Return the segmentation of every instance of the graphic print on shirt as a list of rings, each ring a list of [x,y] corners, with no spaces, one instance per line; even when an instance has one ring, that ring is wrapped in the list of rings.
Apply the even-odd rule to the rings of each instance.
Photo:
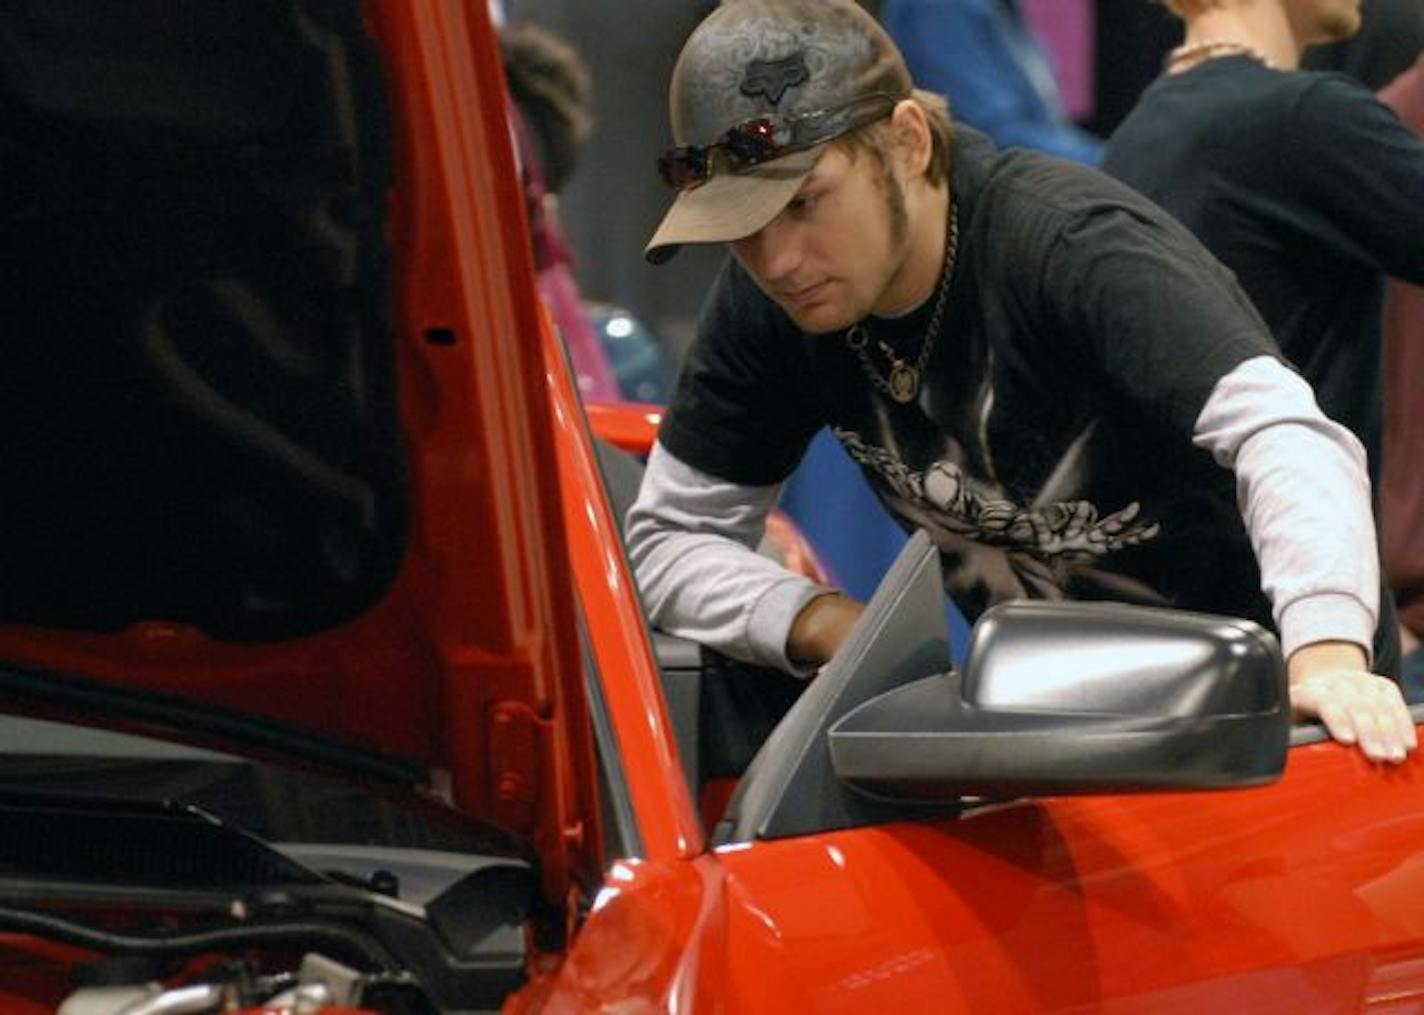
[[[1140,519],[1141,505],[1135,501],[1105,514],[1089,500],[1066,496],[1056,500],[1055,491],[1077,487],[1075,475],[1082,470],[1087,434],[1073,442],[1032,504],[1017,504],[998,482],[969,473],[963,448],[947,434],[943,451],[917,456],[929,462],[920,469],[908,464],[899,454],[848,429],[834,426],[832,431],[854,461],[871,476],[887,508],[911,524],[927,530],[944,557],[946,590],[973,617],[994,603],[1024,597],[1063,599],[1082,581],[1130,600],[1160,604],[1162,597],[1145,584],[1121,574],[1105,572],[1095,566],[1114,553],[1158,537],[1160,524]],[[980,457],[990,461],[986,448]]]

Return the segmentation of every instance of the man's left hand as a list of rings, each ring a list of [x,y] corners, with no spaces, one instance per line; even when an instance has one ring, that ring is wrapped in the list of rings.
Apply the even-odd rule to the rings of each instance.
[[[1418,745],[1417,730],[1396,682],[1367,671],[1363,649],[1351,643],[1325,642],[1305,646],[1293,653],[1289,662],[1291,701],[1297,715],[1320,719],[1334,739],[1345,744],[1356,744],[1371,761],[1399,763]]]

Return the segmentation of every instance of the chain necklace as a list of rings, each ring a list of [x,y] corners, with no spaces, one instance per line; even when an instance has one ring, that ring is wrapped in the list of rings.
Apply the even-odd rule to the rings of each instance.
[[[1268,69],[1276,69],[1274,63],[1260,50],[1248,44],[1224,39],[1204,39],[1196,42],[1179,46],[1170,51],[1164,59],[1164,69],[1170,72],[1188,69],[1201,63],[1219,57],[1241,55],[1257,61]]]
[[[934,309],[913,365],[900,357],[886,341],[876,338],[876,344],[890,365],[888,377],[882,374],[872,361],[867,349],[870,337],[862,322],[855,323],[845,334],[847,345],[856,355],[863,369],[875,388],[888,395],[897,403],[908,404],[915,400],[919,392],[922,376],[930,358],[946,304],[957,256],[958,234],[957,211],[952,195],[949,204],[949,234]]]

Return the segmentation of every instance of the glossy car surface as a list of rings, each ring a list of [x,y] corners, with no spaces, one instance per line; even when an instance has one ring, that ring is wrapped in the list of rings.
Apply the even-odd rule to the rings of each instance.
[[[938,612],[904,593],[876,603],[887,634],[809,685],[742,774],[743,791],[722,821],[701,819],[710,783],[730,783],[747,759],[705,758],[687,740],[713,696],[771,676],[727,671],[697,654],[681,668],[653,645],[623,551],[593,432],[637,452],[652,438],[648,408],[588,411],[581,405],[549,317],[539,312],[505,118],[495,43],[483,6],[450,0],[369,3],[363,20],[386,71],[394,154],[386,232],[392,263],[389,310],[410,507],[404,553],[390,583],[359,615],[287,638],[219,638],[200,626],[156,615],[106,631],[21,623],[0,626],[0,708],[17,722],[63,725],[6,728],[0,813],[13,823],[0,843],[0,1012],[54,1011],[95,961],[167,947],[174,961],[154,969],[148,999],[211,990],[181,1010],[460,1011],[1411,1011],[1424,1007],[1424,764],[1417,757],[1386,771],[1302,728],[1287,757],[1278,660],[1269,635],[1151,616],[1144,623],[1173,661],[1148,669],[1124,655],[1113,617],[1082,620],[1082,639],[1037,646],[1044,687],[1067,675],[1172,681],[1186,673],[1219,694],[1226,665],[1191,663],[1242,637],[1259,658],[1241,668],[1268,730],[1261,744],[1235,735],[1254,768],[1227,755],[1204,771],[1197,757],[1153,758],[1168,792],[1086,792],[1105,773],[1127,785],[1142,771],[1112,769],[1116,754],[1074,745],[1225,730],[1240,714],[1158,696],[1126,705],[1119,678],[1082,714],[1049,699],[1032,673],[1023,683],[1034,707],[1003,713],[1066,747],[1061,771],[1046,791],[1019,793],[932,792],[921,800],[871,798],[836,775],[823,726],[928,679],[963,691],[942,639],[922,622]],[[197,773],[273,778],[282,804],[318,803],[331,824],[263,846],[245,832],[222,792],[197,794]],[[216,808],[222,827],[181,807],[135,799],[117,759],[181,765],[189,799]],[[346,842],[321,837],[344,818],[439,826],[436,832]],[[67,830],[64,850],[19,834],[21,815]],[[210,862],[184,867],[163,845],[191,841],[215,845]],[[997,770],[937,774],[971,784],[1013,778],[1011,749]],[[37,770],[16,747],[23,734],[60,759]],[[1007,644],[988,638],[970,658],[988,669]],[[236,861],[281,871],[283,896]],[[345,994],[320,962],[301,965],[313,952],[346,969]],[[120,831],[143,826],[164,832],[138,843]],[[191,945],[173,940],[198,928],[212,935]],[[121,729],[113,745],[86,727]],[[292,990],[321,987],[301,1008]]]

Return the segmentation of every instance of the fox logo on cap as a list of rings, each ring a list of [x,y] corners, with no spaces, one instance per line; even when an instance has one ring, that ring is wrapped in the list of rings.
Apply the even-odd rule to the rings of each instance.
[[[745,75],[739,89],[743,95],[754,98],[761,94],[775,108],[788,88],[805,83],[810,77],[803,52],[798,51],[788,56],[776,61],[752,60],[747,63]]]

